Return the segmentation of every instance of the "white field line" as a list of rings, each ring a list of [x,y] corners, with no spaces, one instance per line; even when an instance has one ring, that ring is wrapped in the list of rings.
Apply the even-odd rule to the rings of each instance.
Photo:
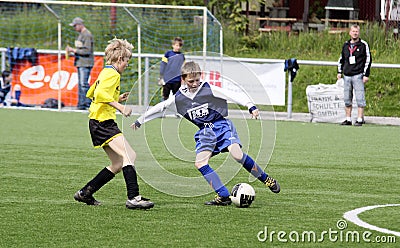
[[[344,213],[343,217],[349,221],[359,226],[372,230],[378,231],[384,233],[395,235],[400,237],[400,232],[393,231],[388,229],[375,226],[368,223],[362,220],[358,217],[358,214],[367,211],[377,208],[390,207],[399,207],[400,205],[400,204],[387,204],[385,205],[377,205],[364,207],[355,209]]]

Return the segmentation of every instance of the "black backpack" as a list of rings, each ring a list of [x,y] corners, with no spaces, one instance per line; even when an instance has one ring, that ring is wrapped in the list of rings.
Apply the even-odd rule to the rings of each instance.
[[[45,100],[42,106],[42,108],[58,108],[58,100],[53,98],[49,98]],[[61,107],[64,107],[64,105],[61,101]]]

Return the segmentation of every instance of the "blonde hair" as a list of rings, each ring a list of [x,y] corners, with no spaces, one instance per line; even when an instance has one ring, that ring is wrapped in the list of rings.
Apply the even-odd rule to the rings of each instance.
[[[184,80],[188,75],[194,76],[198,76],[201,75],[201,69],[199,65],[195,62],[191,61],[184,63],[181,69],[181,76]]]
[[[350,28],[355,28],[360,30],[360,26],[357,24],[352,24]]]
[[[134,47],[134,46],[125,39],[120,39],[114,38],[107,43],[109,43],[106,48],[105,50],[105,54],[106,64],[110,65],[117,62],[120,57],[130,59],[132,55],[132,51]]]

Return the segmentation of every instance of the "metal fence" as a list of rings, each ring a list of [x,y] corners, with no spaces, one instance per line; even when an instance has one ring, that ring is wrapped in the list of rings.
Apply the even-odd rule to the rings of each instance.
[[[12,1],[0,0],[0,47],[34,48],[39,51],[50,50],[57,50],[59,72],[61,68],[65,45],[72,45],[77,35],[73,28],[68,25],[75,17],[80,16],[85,22],[85,26],[92,32],[94,39],[94,49],[99,55],[104,50],[110,40],[116,37],[126,39],[135,46],[134,51],[136,55],[133,61],[136,68],[131,67],[122,75],[123,79],[138,81],[136,86],[138,94],[136,100],[139,105],[143,104],[142,95],[142,84],[140,76],[143,72],[142,53],[163,53],[171,48],[171,40],[178,35],[184,39],[184,52],[200,51],[204,53],[211,52],[222,54],[222,26],[206,7],[133,4],[90,2],[33,0],[18,0]],[[2,70],[9,68],[6,58],[2,55]],[[149,62],[156,65],[159,60]]]
[[[157,68],[154,68],[154,64],[150,61],[159,61],[164,54],[141,54],[144,61],[144,72],[142,76],[144,85],[143,96],[143,105],[148,107],[152,100],[156,102],[161,101],[161,94],[159,98],[154,97],[161,88],[156,84],[158,76],[158,72]],[[301,66],[330,66],[336,67],[338,62],[334,61],[326,61],[304,60],[297,60],[298,64]],[[234,58],[237,62],[260,63],[284,63],[286,60],[278,59],[269,59],[247,58]],[[292,83],[288,75],[287,80],[288,93],[287,98],[288,99],[287,108],[288,118],[291,118],[292,114],[292,108],[291,104],[292,94],[291,86],[292,88]],[[400,69],[400,64],[394,64],[372,63],[372,68],[391,69]],[[6,53],[6,48],[0,48],[1,62],[1,67],[3,67],[5,63]],[[39,53],[57,54],[58,50],[38,50]],[[95,55],[104,56],[104,52],[96,52]],[[137,57],[139,54],[133,54],[133,57]],[[188,56],[187,58],[189,59],[192,57]]]

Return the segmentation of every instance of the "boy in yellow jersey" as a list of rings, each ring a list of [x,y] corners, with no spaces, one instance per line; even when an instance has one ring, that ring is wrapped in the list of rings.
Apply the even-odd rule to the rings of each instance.
[[[139,194],[139,189],[136,171],[134,165],[136,154],[125,138],[115,122],[116,116],[116,110],[122,113],[125,118],[131,115],[132,109],[119,103],[128,99],[129,93],[120,94],[120,74],[125,70],[132,55],[133,46],[127,40],[115,39],[111,40],[105,50],[106,67],[100,73],[97,79],[88,91],[86,96],[92,100],[89,110],[89,127],[93,145],[97,148],[102,147],[111,161],[111,165],[104,168],[90,181],[80,190],[75,193],[74,200],[85,203],[88,205],[101,205],[92,195],[112,179],[118,173],[122,170],[126,184],[128,200],[126,202],[126,207],[130,209],[151,209],[155,204]]]

